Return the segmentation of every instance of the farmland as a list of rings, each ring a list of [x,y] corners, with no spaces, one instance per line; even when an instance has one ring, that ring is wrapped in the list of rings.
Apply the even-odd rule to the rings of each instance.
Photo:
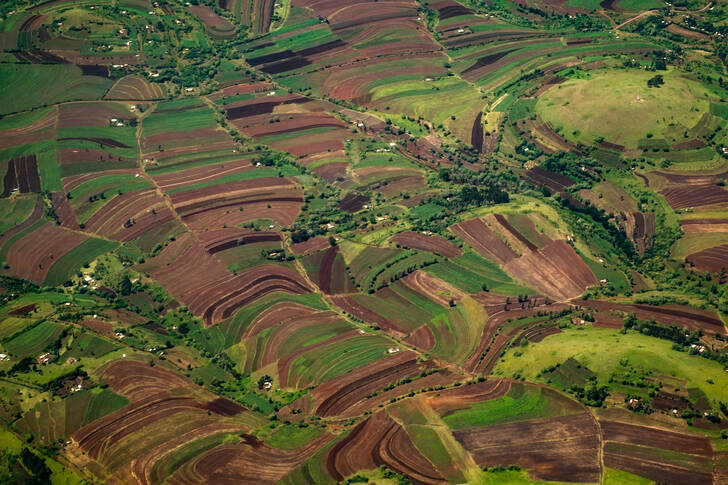
[[[283,484],[718,484],[728,482],[728,188],[728,117],[724,2],[473,0],[190,0],[8,0],[0,3],[0,453],[0,483]]]

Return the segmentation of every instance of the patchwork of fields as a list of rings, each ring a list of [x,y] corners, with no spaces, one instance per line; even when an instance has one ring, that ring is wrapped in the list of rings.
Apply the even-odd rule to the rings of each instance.
[[[186,2],[139,0],[8,1],[0,11],[0,481],[10,483],[260,483],[264,484],[443,483],[724,483],[728,478],[728,377],[728,273],[728,119],[723,5],[638,1],[434,0],[205,0]]]

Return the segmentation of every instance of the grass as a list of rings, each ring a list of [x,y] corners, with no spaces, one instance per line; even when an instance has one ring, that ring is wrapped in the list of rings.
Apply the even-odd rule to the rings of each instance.
[[[272,447],[283,450],[294,450],[302,447],[320,435],[323,431],[321,427],[308,426],[302,427],[288,424],[278,429],[264,441]]]
[[[504,396],[487,401],[476,403],[467,408],[456,411],[444,417],[444,422],[453,430],[487,426],[531,419],[542,418],[572,414],[577,408],[570,409],[561,402],[554,401],[543,387],[513,384],[510,391]]]
[[[685,234],[676,242],[671,251],[672,258],[683,259],[691,254],[713,247],[728,243],[728,233],[722,233],[716,232],[714,233],[705,233]]]
[[[620,470],[615,469],[613,468],[605,467],[603,473],[603,480],[602,485],[647,485],[654,484],[654,481]]]
[[[522,355],[516,356],[516,349],[510,349],[494,368],[494,375],[510,377],[518,374],[530,381],[545,382],[544,377],[538,377],[538,373],[544,368],[561,363],[573,357],[596,374],[599,382],[606,384],[620,365],[620,360],[627,359],[631,365],[653,371],[657,375],[674,376],[688,381],[687,387],[696,387],[701,389],[711,401],[725,400],[728,390],[728,377],[719,363],[704,358],[673,350],[671,342],[654,338],[631,332],[623,335],[619,331],[592,327],[586,327],[582,329],[567,329],[563,332],[549,337],[536,344],[529,345],[524,349],[517,349]],[[715,384],[708,383],[710,378]]]
[[[629,148],[636,148],[640,139],[664,138],[663,133],[669,130],[669,123],[679,124],[686,127],[693,127],[709,108],[708,91],[698,82],[691,80],[677,70],[661,71],[665,84],[658,88],[647,88],[647,82],[656,73],[639,70],[611,70],[595,72],[589,79],[571,79],[543,94],[536,103],[535,112],[556,129],[562,129],[563,136],[570,140],[591,144],[599,137]]]

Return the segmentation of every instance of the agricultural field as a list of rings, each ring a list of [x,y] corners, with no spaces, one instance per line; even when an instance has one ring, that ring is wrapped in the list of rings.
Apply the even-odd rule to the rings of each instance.
[[[725,2],[662,2],[654,0],[376,0],[189,0],[5,0],[0,9],[0,482],[71,484],[479,484],[720,484],[728,482],[728,100]]]

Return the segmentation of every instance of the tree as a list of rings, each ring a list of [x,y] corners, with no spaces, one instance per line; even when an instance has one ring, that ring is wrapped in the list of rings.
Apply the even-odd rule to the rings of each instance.
[[[133,285],[132,284],[131,280],[129,279],[128,275],[124,275],[119,285],[121,294],[124,296],[131,294]]]
[[[647,86],[650,87],[659,87],[659,86],[664,84],[664,80],[662,75],[658,74],[651,78],[647,81]]]

